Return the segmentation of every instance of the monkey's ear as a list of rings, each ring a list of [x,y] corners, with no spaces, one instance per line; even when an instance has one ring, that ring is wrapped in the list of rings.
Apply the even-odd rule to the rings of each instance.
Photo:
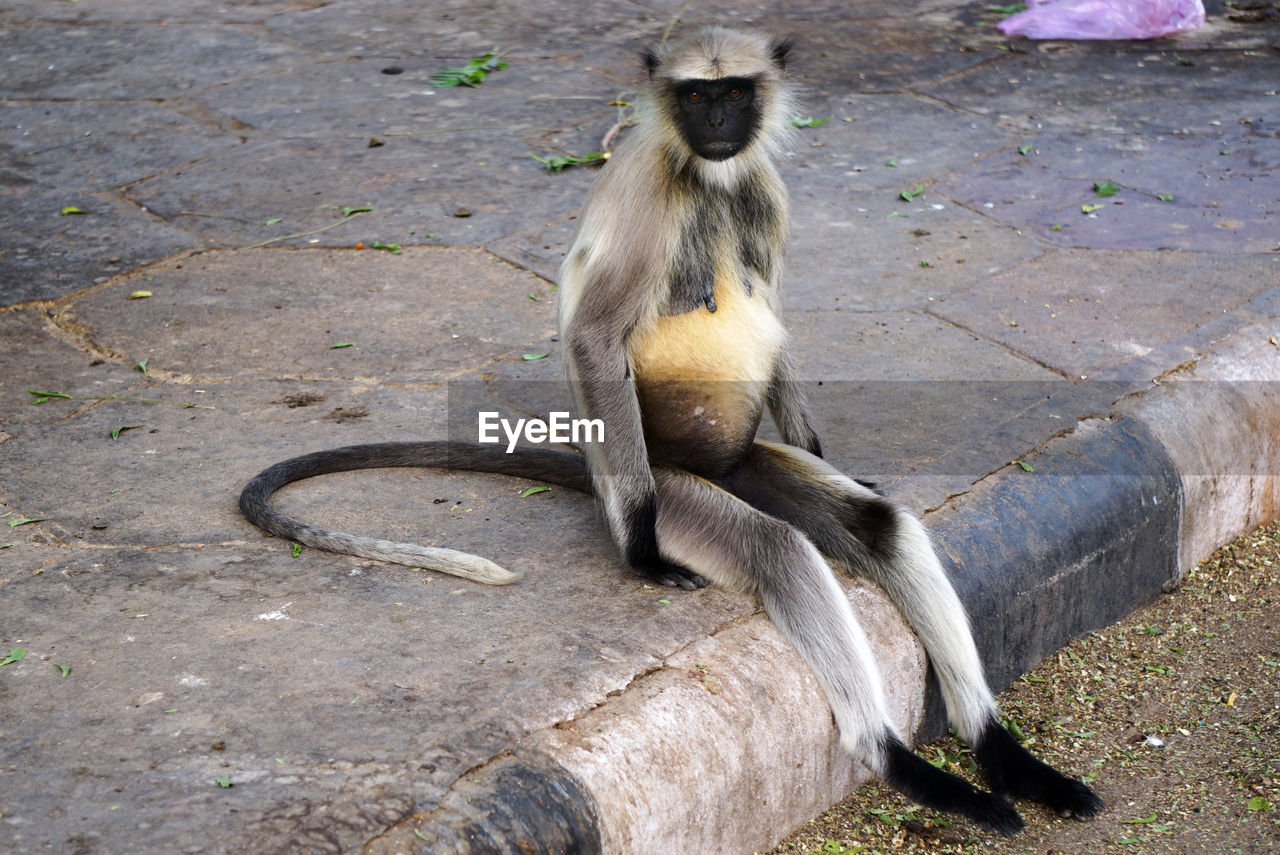
[[[651,49],[646,49],[642,56],[643,61],[649,75],[651,77],[660,65],[660,60],[656,52]]]
[[[776,65],[781,69],[785,69],[787,60],[794,45],[792,38],[783,38],[771,42],[770,47],[771,56]]]

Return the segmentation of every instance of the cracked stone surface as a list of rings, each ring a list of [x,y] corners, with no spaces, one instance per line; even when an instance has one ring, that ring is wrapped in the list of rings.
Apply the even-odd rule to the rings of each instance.
[[[461,800],[494,759],[577,738],[557,726],[639,708],[666,688],[705,691],[688,663],[729,636],[751,635],[753,603],[738,595],[650,590],[623,569],[589,499],[558,488],[522,498],[527,481],[411,469],[347,474],[288,487],[275,501],[290,514],[335,527],[479,552],[526,575],[501,590],[341,556],[301,552],[250,527],[234,508],[239,487],[262,467],[291,454],[355,442],[457,436],[479,405],[519,418],[567,405],[554,320],[554,281],[593,169],[544,170],[532,157],[594,152],[643,78],[637,50],[672,32],[711,22],[776,23],[797,42],[790,70],[802,88],[801,115],[830,121],[798,131],[780,167],[794,197],[784,301],[815,420],[831,460],[922,512],[934,508],[1245,327],[1274,331],[1280,311],[1280,62],[1274,30],[1211,0],[1209,25],[1178,40],[1088,45],[1003,39],[986,7],[928,0],[889,7],[866,0],[556,3],[227,0],[198,6],[175,0],[11,0],[0,14],[0,515],[33,522],[0,529],[0,643],[30,651],[0,672],[0,851],[351,852],[406,818]],[[434,89],[429,75],[495,48],[510,64],[478,88]],[[717,653],[725,684],[756,704],[762,690]],[[807,771],[782,763],[777,792],[805,793]],[[837,769],[828,796],[849,780],[846,761],[828,758],[814,768]]]

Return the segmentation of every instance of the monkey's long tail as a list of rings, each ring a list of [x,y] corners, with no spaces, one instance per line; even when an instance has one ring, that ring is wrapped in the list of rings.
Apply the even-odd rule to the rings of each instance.
[[[482,557],[451,549],[395,542],[309,526],[280,513],[267,504],[271,495],[281,487],[298,480],[329,473],[382,467],[428,467],[496,473],[547,482],[585,493],[592,492],[585,459],[580,455],[563,450],[520,447],[509,454],[499,446],[442,440],[353,445],[298,456],[275,464],[257,475],[241,492],[239,508],[251,522],[276,536],[309,547],[439,571],[487,584],[504,585],[515,581],[521,577]]]

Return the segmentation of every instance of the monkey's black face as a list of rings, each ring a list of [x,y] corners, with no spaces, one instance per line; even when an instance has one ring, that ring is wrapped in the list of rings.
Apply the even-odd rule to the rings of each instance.
[[[714,161],[726,160],[736,155],[750,143],[758,131],[761,119],[754,81],[747,78],[725,78],[717,80],[691,80],[677,84],[674,88],[676,122],[686,142],[698,156]]]

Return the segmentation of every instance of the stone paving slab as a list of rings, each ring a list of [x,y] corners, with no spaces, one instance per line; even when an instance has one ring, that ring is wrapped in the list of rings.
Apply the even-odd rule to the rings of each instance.
[[[0,492],[0,517],[5,523],[5,529],[0,534],[0,558],[0,587],[12,580],[22,578],[38,572],[55,562],[61,553],[60,547],[64,545],[56,533],[46,526],[34,522],[11,527],[6,524],[14,520],[37,520],[37,515],[24,513],[18,501],[10,501],[12,497]]]
[[[111,192],[93,193],[84,190],[58,189],[31,184],[20,194],[0,196],[4,206],[0,236],[0,304],[9,305],[29,300],[48,300],[179,252],[204,245],[201,239],[157,220]],[[88,213],[81,215],[61,215],[68,206]]]
[[[147,102],[110,103],[95,101],[46,101],[38,103],[0,103],[0,127],[12,130],[0,160],[0,169],[14,177],[5,182],[16,189],[34,182],[45,186],[73,188],[77,191],[107,189],[125,185],[239,143],[234,136],[218,134],[170,109]]]
[[[643,4],[614,0],[591,4],[588,14],[580,4],[567,0],[516,5],[489,0],[443,0],[426,7],[388,4],[375,0],[351,0],[280,15],[267,22],[272,28],[301,43],[332,53],[391,56],[447,56],[462,61],[489,50],[518,46],[525,56],[540,58],[577,56],[588,47],[606,42],[615,44],[649,35],[666,21]]]
[[[891,190],[894,196],[936,176],[968,165],[975,157],[1004,148],[1016,149],[1019,137],[1008,130],[924,98],[904,94],[868,95],[843,93],[837,97],[815,97],[805,100],[806,114],[827,122],[818,127],[799,129],[795,155],[787,161],[788,186],[797,202],[831,189]],[[947,138],[947,146],[937,146],[937,138]],[[916,129],[919,133],[903,134],[904,128]]]
[[[1003,344],[1071,377],[1095,377],[1212,320],[1216,315],[1280,284],[1280,255],[1227,255],[1181,252],[1131,252],[1067,250],[1050,253],[993,276],[987,282],[939,299],[932,306],[932,312]]]
[[[150,369],[198,378],[265,377],[359,378],[363,382],[436,383],[503,362],[520,361],[527,351],[547,352],[555,329],[553,301],[545,282],[480,251],[420,248],[400,252],[264,249],[248,252],[212,252],[155,266],[62,304],[56,315],[58,322],[76,327],[98,347],[136,362],[147,359]],[[148,299],[129,299],[139,289],[153,293]],[[474,323],[480,313],[489,320],[481,329]]]
[[[62,336],[46,313],[28,311],[0,313],[0,359],[6,368],[0,375],[0,441],[41,431],[93,405],[95,398],[115,394],[142,396],[153,384],[134,369],[105,359],[99,354],[86,352],[70,343],[72,336]],[[38,399],[27,390],[55,392],[75,397],[74,402],[53,397],[40,406],[33,403]]]
[[[235,502],[243,483],[275,460],[305,450],[358,441],[365,430],[390,438],[421,437],[424,426],[444,421],[444,391],[413,392],[376,388],[363,393],[331,384],[277,382],[249,386],[240,383],[142,389],[147,399],[109,400],[39,431],[8,441],[0,468],[0,482],[22,499],[24,512],[52,518],[78,539],[95,544],[205,543],[239,541],[256,533],[236,512]],[[290,407],[287,398],[299,394],[328,396],[324,403],[311,409]],[[52,400],[42,408],[60,407]]]
[[[381,147],[370,148],[365,140],[323,140],[301,139],[255,142],[215,156],[176,173],[156,177],[129,189],[130,199],[223,245],[254,245],[305,233],[286,242],[295,245],[353,246],[357,243],[432,244],[479,246],[525,227],[530,219],[547,217],[574,209],[591,176],[582,171],[565,177],[549,174],[530,158],[531,147],[501,131],[490,131],[491,153],[472,161],[446,135],[439,137],[400,137]],[[342,225],[342,209],[373,209]],[[298,162],[312,165],[304,176],[292,171]],[[474,176],[477,181],[460,181],[464,174]]]
[[[979,284],[1020,261],[1043,254],[1047,245],[1011,227],[985,218],[927,190],[907,203],[899,197],[899,190],[866,190],[841,188],[806,193],[793,219],[794,232],[786,262],[787,288],[782,299],[789,310],[834,309],[849,311],[925,310],[947,294]],[[824,254],[833,245],[842,248],[834,260]]]
[[[250,29],[200,24],[144,27],[107,24],[89,27],[32,25],[0,30],[0,55],[6,58],[4,78],[0,78],[0,97],[26,99],[160,99],[276,68],[300,55],[281,40],[271,39]]]
[[[1182,249],[1215,252],[1273,252],[1280,244],[1269,227],[1280,207],[1273,174],[1280,168],[1280,147],[1271,133],[1253,133],[1246,125],[1225,126],[1221,136],[1130,135],[1113,137],[1051,132],[1026,141],[1031,148],[1026,157],[1013,150],[985,158],[951,178],[943,179],[935,189],[972,209],[985,211],[1002,222],[1015,223],[1056,244],[1104,249]],[[1098,197],[1093,185],[1110,181],[1119,188],[1112,196]]]
[[[1070,131],[1086,126],[1103,135],[1129,133],[1219,136],[1246,119],[1258,130],[1275,129],[1276,79],[1280,77],[1280,59],[1262,52],[1247,56],[1231,53],[1182,53],[1178,43],[1135,44],[1121,52],[1084,43],[1055,42],[1050,52],[1033,46],[1001,63],[991,64],[926,89],[927,94],[955,107],[1029,131]],[[1063,88],[1087,75],[1095,85],[1072,92],[1072,98],[1057,98]]]
[[[547,61],[525,68],[494,71],[481,88],[437,88],[428,81],[446,61],[436,57],[387,58],[327,57],[322,60],[295,64],[269,74],[234,82],[200,94],[199,100],[251,126],[257,134],[276,137],[368,140],[376,136],[391,144],[396,136],[439,137],[429,149],[437,158],[461,147],[448,163],[451,170],[492,165],[493,153],[474,147],[480,139],[499,145],[511,138],[532,146],[559,126],[574,127],[591,120],[614,119],[617,110],[604,103],[617,92],[606,81],[596,80],[585,86],[571,63]],[[448,129],[490,126],[505,133],[473,137],[447,133]],[[530,112],[530,106],[556,105],[554,114]],[[508,56],[509,65],[529,65],[527,58]],[[523,164],[537,170],[536,162]]]
[[[140,2],[91,3],[87,2],[67,3],[62,2],[50,3],[43,0],[9,0],[5,9],[0,11],[0,24],[12,24],[39,21],[94,24],[115,22],[138,23],[257,23],[271,15],[322,5],[325,0],[220,0],[194,7],[186,0],[147,0]]]

